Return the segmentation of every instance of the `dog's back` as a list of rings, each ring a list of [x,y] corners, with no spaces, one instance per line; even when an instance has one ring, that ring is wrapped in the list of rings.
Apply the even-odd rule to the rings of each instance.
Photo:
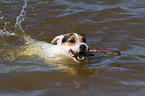
[[[54,62],[58,62],[56,63],[61,62],[59,63],[68,61],[70,62],[70,61],[72,62],[73,60],[68,54],[62,47],[63,46],[58,45],[54,45],[50,43],[48,43],[44,41],[37,41],[33,39],[29,38],[29,39],[27,38],[25,45],[20,48],[19,51],[19,55],[22,56],[31,56],[29,57],[33,56],[37,56],[41,58],[46,60],[47,61]]]

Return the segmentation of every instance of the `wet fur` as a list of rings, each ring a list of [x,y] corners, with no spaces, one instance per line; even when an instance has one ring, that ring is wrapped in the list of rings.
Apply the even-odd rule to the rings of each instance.
[[[88,48],[85,42],[86,42],[86,37],[84,35],[75,33],[71,33],[69,34],[61,35],[57,36],[53,39],[51,43],[48,43],[44,41],[39,41],[31,39],[32,38],[25,37],[26,42],[25,45],[20,48],[19,55],[22,56],[37,56],[43,59],[44,59],[49,62],[65,63],[70,62],[77,62],[77,63],[80,61],[74,60],[74,59],[69,53],[69,51],[70,49],[74,51],[74,52],[78,52],[80,49],[80,45],[84,45]],[[69,41],[72,40],[74,41]]]

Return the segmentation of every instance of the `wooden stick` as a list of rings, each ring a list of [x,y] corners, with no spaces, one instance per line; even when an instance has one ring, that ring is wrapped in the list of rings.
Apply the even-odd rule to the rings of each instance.
[[[89,55],[91,56],[95,54],[102,54],[111,55],[118,56],[122,54],[118,51],[105,49],[98,48],[94,50],[89,50]]]

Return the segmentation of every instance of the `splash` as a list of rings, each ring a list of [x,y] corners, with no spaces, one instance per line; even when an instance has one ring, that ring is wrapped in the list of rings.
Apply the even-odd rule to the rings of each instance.
[[[24,4],[20,13],[16,20],[15,27],[18,31],[19,30],[24,33],[24,29],[23,31],[21,24],[25,19],[26,13],[25,9],[27,8],[27,1],[25,1],[25,4]]]
[[[10,36],[12,35],[17,36],[24,36],[25,32],[23,29],[21,23],[22,25],[22,23],[25,19],[26,13],[25,9],[27,8],[27,1],[25,1],[23,7],[22,5],[22,9],[19,15],[17,16],[15,24],[15,31],[12,32],[11,30],[7,30],[7,26],[10,22],[7,21],[4,17],[5,16],[0,17],[0,20],[4,22],[4,25],[3,30],[0,30],[0,34],[1,36],[5,35]]]
[[[0,55],[2,59],[10,61],[14,61],[16,60],[18,56],[17,55],[17,51],[19,47],[20,46],[25,43],[22,39],[22,37],[23,39],[25,35],[26,36],[25,32],[22,28],[22,24],[21,26],[22,23],[25,19],[26,13],[25,9],[27,8],[27,1],[25,1],[23,7],[22,5],[22,9],[19,15],[17,16],[16,21],[13,25],[7,20],[6,20],[4,16],[2,17],[0,17],[0,21],[2,21],[3,27],[4,25],[3,29],[0,29]],[[8,27],[12,27],[13,29],[12,31],[11,28]]]
[[[4,17],[3,15],[1,18],[0,16],[0,21],[4,23],[3,25],[3,29],[0,29],[0,36],[4,36],[4,35],[8,36],[15,35],[16,37],[16,34],[11,31],[8,31],[7,29],[7,25],[11,22],[7,22]]]
[[[6,27],[8,23],[9,22],[5,22],[4,27],[4,29],[2,30],[0,30],[0,35],[2,36],[7,35],[8,36],[15,35],[16,37],[16,34],[10,31],[7,31]]]

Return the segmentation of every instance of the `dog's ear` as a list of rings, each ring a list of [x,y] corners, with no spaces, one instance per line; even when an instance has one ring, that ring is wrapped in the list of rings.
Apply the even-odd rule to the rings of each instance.
[[[59,35],[61,36],[57,36],[50,42],[53,44],[57,43],[57,45],[61,45],[61,42],[64,36],[65,35]]]

